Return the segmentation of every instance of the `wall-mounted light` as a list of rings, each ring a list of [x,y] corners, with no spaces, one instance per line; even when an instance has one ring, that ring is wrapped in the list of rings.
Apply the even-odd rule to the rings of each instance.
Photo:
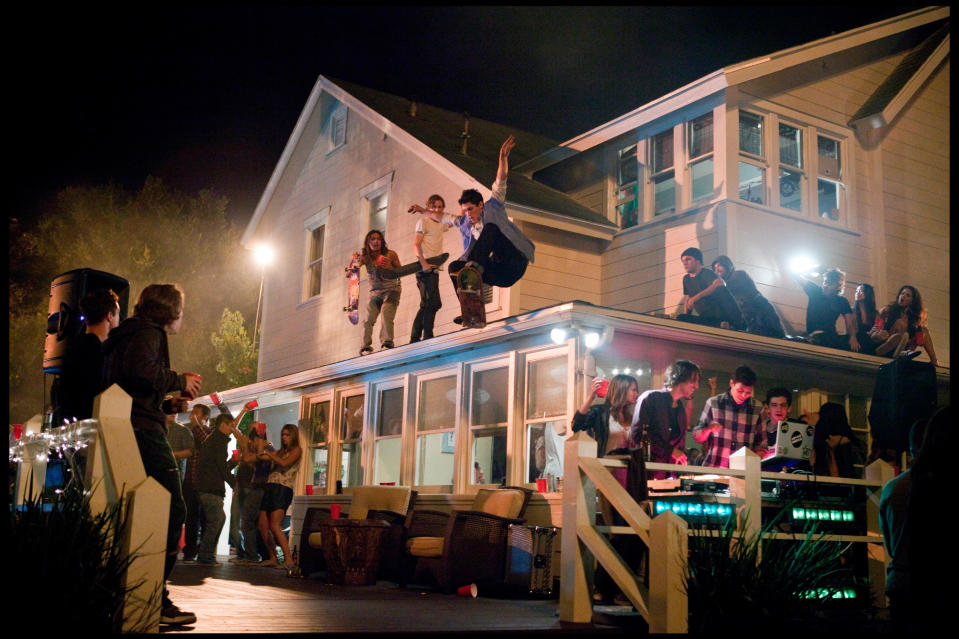
[[[590,327],[583,327],[573,322],[569,328],[561,327],[551,328],[550,335],[551,340],[556,344],[561,344],[573,336],[578,335],[582,337],[584,346],[588,350],[593,350],[609,342],[612,336],[613,329],[607,326],[601,329]]]

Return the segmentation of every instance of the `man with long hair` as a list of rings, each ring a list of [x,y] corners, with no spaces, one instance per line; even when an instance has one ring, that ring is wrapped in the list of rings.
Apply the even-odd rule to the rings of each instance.
[[[664,389],[645,391],[636,403],[630,433],[631,441],[639,443],[645,431],[650,443],[650,462],[686,464],[685,440],[692,404],[692,397],[699,385],[701,371],[698,365],[688,360],[678,360],[668,367],[664,376]],[[652,479],[666,479],[666,471],[655,471],[649,474]]]
[[[145,472],[170,492],[170,508],[166,538],[166,559],[164,569],[164,582],[168,580],[176,561],[185,512],[177,462],[166,439],[166,414],[180,412],[186,408],[187,400],[196,397],[200,390],[200,376],[180,374],[171,369],[167,336],[178,332],[182,325],[184,302],[183,290],[173,284],[151,284],[142,291],[134,308],[134,314],[113,330],[104,345],[105,366],[104,371],[106,386],[116,383],[132,397],[131,421]],[[164,583],[160,616],[161,624],[184,625],[196,622],[194,613],[179,610],[171,601]],[[180,398],[166,399],[167,393],[180,391]]]

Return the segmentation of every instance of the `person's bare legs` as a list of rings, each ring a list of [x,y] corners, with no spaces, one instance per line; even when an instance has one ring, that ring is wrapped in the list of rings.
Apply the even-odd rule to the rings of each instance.
[[[292,565],[292,555],[290,551],[288,541],[285,534],[282,529],[282,522],[285,515],[285,510],[274,510],[270,515],[270,531],[273,537],[280,547],[283,553],[284,559],[284,564],[288,565]]]
[[[258,516],[257,528],[270,555],[269,559],[262,562],[262,565],[278,565],[278,560],[275,549],[276,543],[271,532],[270,522],[266,512],[261,510]]]

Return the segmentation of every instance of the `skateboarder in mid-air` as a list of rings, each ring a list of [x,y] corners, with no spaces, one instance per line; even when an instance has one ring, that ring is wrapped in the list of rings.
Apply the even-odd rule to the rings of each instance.
[[[399,278],[390,280],[381,277],[380,268],[399,268],[401,264],[396,253],[388,249],[382,233],[378,230],[370,230],[364,240],[361,260],[368,273],[370,294],[367,310],[367,318],[364,324],[363,344],[359,355],[364,355],[372,352],[372,337],[373,327],[382,309],[383,319],[380,330],[381,347],[385,349],[394,347],[393,337],[394,319],[399,301],[401,291]]]
[[[521,278],[534,256],[534,245],[507,216],[505,205],[506,183],[508,172],[508,157],[515,144],[515,139],[511,134],[501,146],[496,178],[492,186],[492,197],[485,202],[479,192],[474,189],[464,190],[458,202],[463,216],[457,222],[464,237],[465,252],[459,259],[449,264],[449,270],[455,289],[460,293],[460,287],[480,290],[482,284],[508,288]],[[462,316],[453,321],[463,323]],[[459,276],[463,270],[463,282]],[[478,275],[481,281],[475,281]]]

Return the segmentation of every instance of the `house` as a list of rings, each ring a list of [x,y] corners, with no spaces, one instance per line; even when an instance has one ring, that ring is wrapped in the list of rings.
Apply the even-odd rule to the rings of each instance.
[[[936,370],[941,399],[949,390],[949,8],[934,6],[724,68],[561,144],[510,127],[320,76],[244,235],[245,247],[268,241],[281,258],[265,274],[258,383],[220,393],[230,403],[259,396],[258,421],[267,421],[274,440],[282,423],[299,423],[309,447],[299,481],[315,484],[317,497],[297,496],[294,521],[306,502],[358,484],[393,482],[413,485],[435,507],[457,506],[478,483],[533,483],[549,437],[561,435],[594,377],[628,369],[644,388],[659,387],[666,364],[679,357],[696,357],[721,392],[734,365],[748,360],[761,376],[756,393],[777,383],[800,390],[792,410],[816,410],[824,400],[844,401],[852,422],[866,435],[866,415],[879,358],[669,320],[682,302],[680,252],[698,245],[708,261],[723,253],[751,275],[793,334],[804,331],[806,297],[788,273],[791,259],[805,253],[821,265],[842,267],[849,281],[873,283],[881,305],[907,282],[922,291],[941,366]],[[407,278],[395,322],[398,348],[359,358],[362,328],[349,324],[342,310],[348,293],[343,269],[369,229],[380,229],[404,262],[412,261],[414,219],[407,206],[437,192],[451,205],[465,187],[489,196],[499,146],[510,132],[516,135],[507,196],[507,211],[536,245],[536,259],[515,287],[494,290],[486,329],[461,331],[451,320],[460,311],[450,284],[441,280],[442,303],[433,340],[405,345],[419,301],[413,280]],[[457,257],[463,248],[455,230],[445,237],[445,250]],[[530,517],[558,521],[541,500]],[[364,277],[359,297],[362,311],[368,294]],[[696,408],[709,392],[704,381]]]

